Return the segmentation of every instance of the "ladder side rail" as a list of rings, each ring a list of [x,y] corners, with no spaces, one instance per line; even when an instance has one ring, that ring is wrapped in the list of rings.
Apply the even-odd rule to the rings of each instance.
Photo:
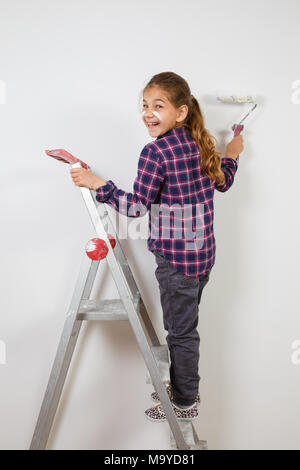
[[[99,261],[92,261],[84,254],[82,264],[64,326],[52,368],[47,386],[30,446],[30,450],[38,450],[45,449],[56,413],[62,391],[73,353],[79,334],[82,321],[77,319],[77,315],[79,310],[82,298],[88,299],[95,279],[99,263]]]
[[[105,241],[108,247],[108,252],[106,258],[113,278],[117,287],[121,299],[127,312],[130,323],[138,342],[154,386],[160,397],[166,416],[179,449],[188,449],[174,411],[165,386],[160,376],[156,361],[141,323],[133,302],[132,294],[126,281],[122,270],[115,256],[92,196],[89,188],[81,187],[80,189],[95,228],[97,235]]]

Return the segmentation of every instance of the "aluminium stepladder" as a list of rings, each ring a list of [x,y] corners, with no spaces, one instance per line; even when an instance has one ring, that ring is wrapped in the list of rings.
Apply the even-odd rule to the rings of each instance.
[[[109,320],[128,320],[136,338],[147,367],[150,381],[159,395],[162,406],[165,412],[170,429],[171,448],[186,450],[191,449],[198,450],[207,449],[207,442],[199,439],[191,421],[178,421],[174,412],[165,384],[169,379],[169,358],[167,345],[161,345],[152,324],[129,265],[123,252],[115,230],[104,203],[98,203],[95,198],[95,192],[85,187],[80,187],[83,198],[98,237],[105,242],[108,249],[106,257],[110,272],[114,280],[121,299],[95,300],[89,299],[97,272],[100,260],[96,261],[91,259],[84,253],[80,271],[65,322],[34,432],[29,450],[40,450],[45,449],[55,417],[61,395],[81,327],[82,321]],[[50,156],[70,164],[72,168],[90,167],[64,150],[54,150],[45,152]],[[116,242],[114,249],[108,237],[108,233],[112,235]]]

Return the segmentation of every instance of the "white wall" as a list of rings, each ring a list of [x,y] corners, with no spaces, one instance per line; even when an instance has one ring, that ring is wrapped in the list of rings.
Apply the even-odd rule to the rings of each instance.
[[[246,125],[244,136],[245,147],[234,185],[228,193],[215,193],[215,234],[217,242],[217,259],[200,305],[200,390],[202,402],[196,427],[201,439],[207,439],[210,449],[300,449],[299,401],[300,365],[292,362],[292,342],[300,339],[299,296],[299,223],[297,201],[299,197],[299,134],[300,104],[292,100],[292,84],[299,79],[300,4],[297,0],[205,1],[75,1],[1,0],[0,33],[0,79],[7,84],[6,104],[0,105],[1,197],[1,298],[0,339],[6,348],[6,364],[0,364],[0,448],[5,449],[25,449],[29,446],[56,349],[77,276],[85,244],[95,235],[79,192],[71,180],[68,167],[45,156],[44,148],[64,148],[88,162],[100,177],[113,180],[122,189],[131,191],[140,150],[151,139],[142,124],[137,105],[140,91],[153,74],[171,70],[186,78],[205,115],[207,128],[218,138],[220,150],[232,138],[231,125],[242,117],[246,109],[218,103],[214,98],[217,88],[255,91],[259,96],[259,108]],[[128,323],[90,323],[83,327],[49,445],[50,449],[168,449],[168,424],[153,424],[144,418],[144,410],[151,405],[149,396],[153,388],[145,383],[146,368]],[[165,338],[153,255],[147,251],[145,239],[121,241],[161,340]],[[103,261],[94,294],[102,298],[115,297],[117,292]]]

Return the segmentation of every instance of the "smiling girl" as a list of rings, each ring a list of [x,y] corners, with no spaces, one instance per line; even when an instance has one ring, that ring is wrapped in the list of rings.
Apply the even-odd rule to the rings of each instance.
[[[71,175],[75,184],[95,190],[97,201],[109,204],[116,210],[130,217],[138,217],[150,212],[149,223],[150,235],[147,241],[147,248],[154,254],[157,267],[155,273],[158,283],[163,314],[164,329],[168,332],[166,339],[170,353],[170,381],[167,388],[177,418],[193,420],[198,417],[198,408],[200,397],[198,390],[200,378],[198,373],[200,337],[197,330],[199,306],[203,289],[208,282],[211,270],[215,262],[216,248],[213,226],[214,214],[214,189],[224,193],[232,186],[238,166],[239,155],[243,150],[243,135],[236,136],[227,145],[225,157],[221,158],[215,147],[215,139],[205,128],[204,118],[198,101],[191,93],[189,86],[185,79],[172,72],[164,72],[153,76],[143,90],[143,101],[142,118],[153,140],[142,149],[138,162],[137,176],[134,182],[132,194],[118,188],[112,180],[105,181],[86,169],[71,169]],[[174,227],[176,218],[168,208],[175,205],[184,208],[188,207],[193,209],[187,216],[184,211],[183,226],[199,227],[199,213],[195,209],[202,206],[200,238],[186,236],[186,230],[181,231]],[[154,422],[166,421],[166,416],[159,401],[159,397],[155,391],[150,397],[157,403],[145,411],[146,416]],[[161,229],[167,229],[168,237],[160,236]],[[153,210],[158,205],[159,211]]]

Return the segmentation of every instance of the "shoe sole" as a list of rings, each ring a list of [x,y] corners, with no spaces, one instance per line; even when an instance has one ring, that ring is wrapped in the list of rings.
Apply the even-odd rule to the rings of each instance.
[[[167,421],[166,417],[165,419],[157,419],[149,417],[147,414],[145,414],[146,418],[151,421],[153,422],[157,422],[157,423],[161,422],[165,422]],[[176,418],[178,422],[179,421],[193,421],[199,417],[197,416],[196,416],[192,418]]]
[[[158,403],[159,401],[160,400],[153,399],[152,395],[151,398],[151,399],[153,403]],[[197,402],[197,407],[199,407],[201,403],[202,402]]]

